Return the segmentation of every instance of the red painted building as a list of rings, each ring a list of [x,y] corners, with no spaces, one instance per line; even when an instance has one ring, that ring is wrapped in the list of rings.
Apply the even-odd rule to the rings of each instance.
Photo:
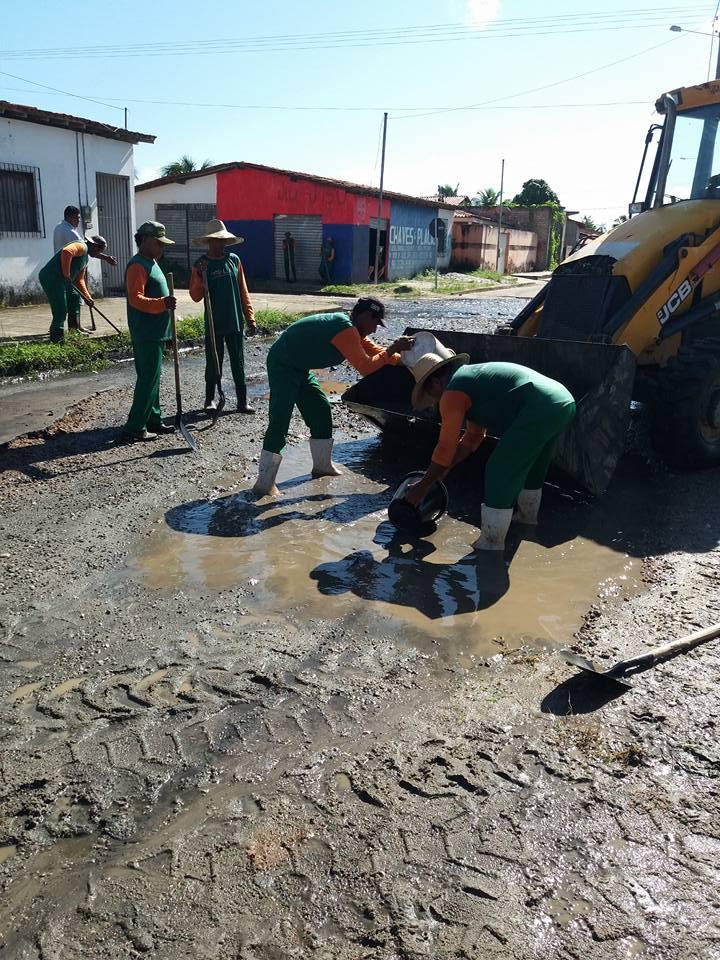
[[[238,250],[249,278],[284,279],[283,239],[288,232],[293,238],[298,280],[320,282],[320,247],[330,238],[335,251],[331,280],[338,283],[364,281],[372,276],[379,225],[380,279],[410,276],[435,264],[435,241],[429,226],[439,216],[442,220],[438,257],[440,267],[449,264],[452,211],[438,206],[436,202],[390,192],[384,195],[382,213],[378,222],[378,193],[372,188],[337,180],[247,163],[241,162],[217,165],[195,173],[163,178],[136,186],[136,206],[138,222],[149,218],[162,221],[177,244],[176,255],[193,260],[194,252],[186,241],[201,233],[204,221],[217,215],[229,229],[246,240]]]

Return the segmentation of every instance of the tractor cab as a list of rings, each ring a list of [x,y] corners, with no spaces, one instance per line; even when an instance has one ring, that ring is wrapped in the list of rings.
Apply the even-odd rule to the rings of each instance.
[[[630,210],[630,216],[652,209],[691,200],[720,200],[720,140],[718,133],[720,126],[720,80],[676,90],[662,96],[656,103],[656,110],[665,118],[662,124],[652,124],[647,133],[641,165]],[[648,171],[647,159],[654,141],[657,145],[652,166]]]

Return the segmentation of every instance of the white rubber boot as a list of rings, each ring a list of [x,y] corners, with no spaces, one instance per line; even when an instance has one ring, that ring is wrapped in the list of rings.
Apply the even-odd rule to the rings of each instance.
[[[542,488],[538,489],[523,489],[518,496],[517,503],[517,507],[514,516],[514,520],[520,523],[531,525],[537,524],[542,494]]]
[[[482,503],[481,522],[482,520],[481,535],[473,544],[474,550],[485,550],[500,551],[504,549],[506,535],[512,519],[513,508],[492,508]]]
[[[253,492],[260,497],[269,494],[275,496],[279,494],[279,491],[275,484],[275,481],[282,458],[283,457],[279,454],[263,449],[260,457],[258,474],[258,478],[253,488]]]
[[[344,472],[333,463],[331,457],[333,445],[333,439],[314,439],[310,438],[310,446],[313,462],[312,477],[317,478],[327,476],[338,476]]]

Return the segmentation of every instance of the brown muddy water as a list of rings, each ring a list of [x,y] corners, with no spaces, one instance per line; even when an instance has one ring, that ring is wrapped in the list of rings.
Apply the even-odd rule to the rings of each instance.
[[[451,491],[450,512],[426,538],[412,540],[399,534],[387,520],[387,506],[406,469],[382,462],[380,441],[375,439],[336,443],[336,455],[345,468],[344,476],[311,481],[309,448],[305,444],[287,449],[278,477],[280,498],[255,501],[244,478],[226,474],[222,481],[232,492],[216,499],[173,506],[130,565],[130,576],[141,578],[149,589],[197,594],[238,589],[240,618],[248,625],[256,618],[279,617],[337,619],[358,613],[371,618],[375,629],[428,651],[436,646],[461,658],[492,655],[504,647],[562,645],[569,641],[589,606],[601,596],[623,597],[639,589],[640,562],[624,553],[614,531],[596,515],[597,507],[547,493],[539,531],[511,529],[506,555],[474,553],[470,545],[478,536],[481,497],[472,478]],[[596,514],[590,535],[583,531],[588,515]]]

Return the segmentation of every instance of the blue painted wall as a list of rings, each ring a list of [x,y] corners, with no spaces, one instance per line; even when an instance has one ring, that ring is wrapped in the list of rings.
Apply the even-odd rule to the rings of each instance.
[[[352,282],[353,256],[353,227],[348,224],[329,224],[323,223],[322,232],[323,241],[328,237],[332,237],[336,253],[331,283],[348,283]],[[318,250],[318,271],[320,264],[320,255]],[[320,276],[318,272],[318,281],[322,283]]]
[[[430,207],[420,207],[398,202],[392,200],[390,217],[388,279],[410,277],[425,269],[433,267],[435,254],[435,240],[429,232],[429,226],[434,217],[438,216],[438,211]]]
[[[258,278],[267,279],[272,279],[274,275],[273,232],[273,221],[247,220],[229,220],[225,222],[228,230],[238,236],[244,237],[245,241],[241,246],[232,249],[241,259],[245,273],[248,279]]]
[[[369,247],[370,243],[369,236],[369,225],[353,227],[353,249],[352,282],[362,282],[366,283],[368,279]]]

